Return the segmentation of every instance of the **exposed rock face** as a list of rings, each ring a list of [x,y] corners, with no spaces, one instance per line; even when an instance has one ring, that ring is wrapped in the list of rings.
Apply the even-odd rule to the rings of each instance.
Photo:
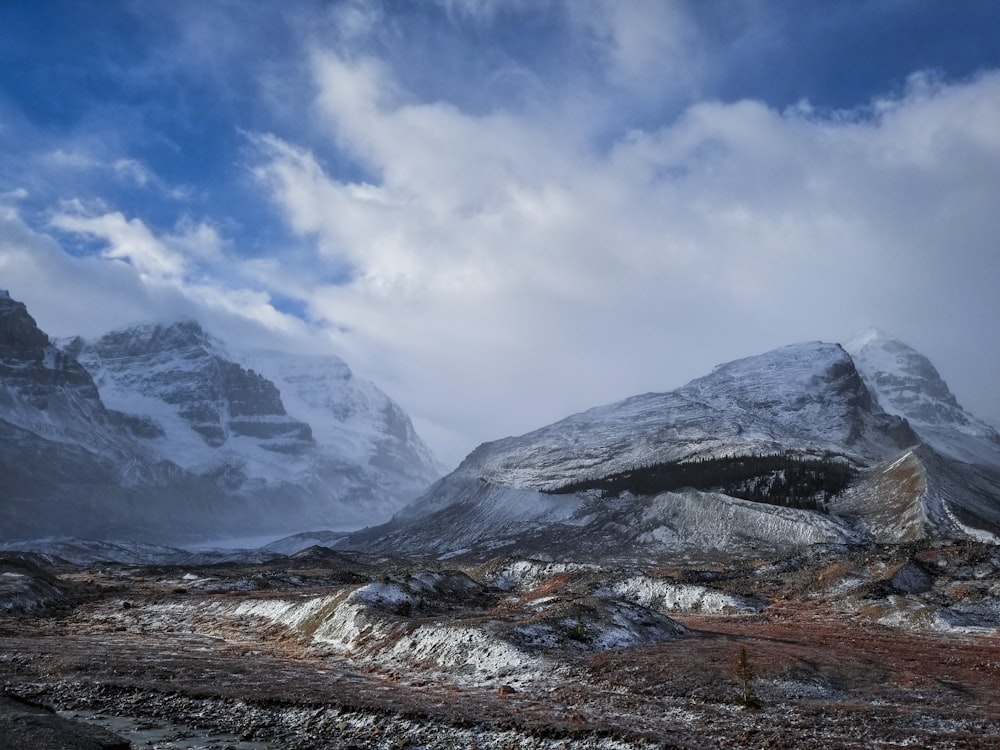
[[[377,388],[353,378],[345,363],[335,358],[307,358],[273,354],[287,378],[274,381],[246,363],[240,363],[194,321],[165,325],[138,325],[114,331],[91,343],[75,337],[58,349],[38,327],[22,304],[3,294],[0,301],[0,454],[5,480],[0,492],[0,538],[64,535],[172,541],[199,535],[216,538],[362,523],[385,519],[439,476],[439,466],[414,431],[407,415]],[[290,415],[282,398],[286,388],[298,411]]]
[[[59,529],[62,533],[91,531],[102,525],[114,529],[115,519],[94,512],[98,508],[129,504],[128,492],[123,489],[125,468],[135,475],[157,476],[160,468],[150,454],[120,434],[119,416],[106,408],[89,374],[77,361],[52,345],[22,304],[5,295],[0,296],[0,383],[0,467],[4,471],[0,490],[0,534],[6,537],[45,535]]]
[[[925,433],[939,437],[953,434],[955,411],[929,411],[937,432],[922,428],[919,436],[903,417],[885,412],[848,353],[837,344],[810,343],[790,346],[719,366],[710,374],[672,392],[638,396],[578,414],[531,433],[479,446],[458,468],[384,526],[355,535],[346,543],[364,548],[445,554],[455,550],[503,551],[514,554],[550,554],[592,558],[714,558],[780,554],[796,547],[866,538],[901,542],[931,535],[989,537],[1000,525],[1000,478],[990,479],[999,462],[973,472],[939,452],[940,438],[914,452]],[[851,486],[825,490],[806,503],[746,493],[747,487],[782,487],[803,465],[820,472],[851,472]],[[650,489],[649,474],[661,467],[689,466],[707,464],[709,478],[693,488],[675,484]],[[710,480],[734,456],[788,459],[784,467],[752,470],[733,481]],[[939,378],[930,382],[931,398],[949,393]],[[983,436],[963,433],[967,452],[983,442]]]
[[[211,448],[219,448],[233,438],[244,436],[264,440],[263,447],[284,452],[303,452],[313,443],[310,426],[290,417],[286,412],[277,387],[267,379],[229,359],[220,343],[204,332],[197,322],[186,321],[169,326],[155,325],[137,326],[112,332],[89,344],[78,339],[72,341],[70,349],[93,376],[108,400],[128,408],[137,397],[167,405]]]
[[[44,432],[54,432],[74,421],[73,430],[84,430],[84,425],[93,423],[106,424],[109,416],[87,371],[76,360],[57,349],[40,329],[23,304],[5,295],[0,297],[0,379],[5,387],[0,392],[0,412],[5,420],[19,426]],[[59,417],[63,425],[55,426],[53,417]]]

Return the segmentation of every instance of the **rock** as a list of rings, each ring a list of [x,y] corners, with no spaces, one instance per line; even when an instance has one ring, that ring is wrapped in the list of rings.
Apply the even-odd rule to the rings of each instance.
[[[933,587],[934,579],[916,564],[912,562],[902,566],[888,581],[896,591],[909,594],[924,593],[928,591]]]
[[[0,750],[20,750],[26,748],[45,748],[49,750],[130,750],[130,742],[104,729],[61,717],[47,708],[10,695],[0,696]]]

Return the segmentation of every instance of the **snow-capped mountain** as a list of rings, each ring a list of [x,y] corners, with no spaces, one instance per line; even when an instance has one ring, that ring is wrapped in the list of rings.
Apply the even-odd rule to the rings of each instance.
[[[387,517],[439,476],[439,465],[414,431],[407,415],[375,386],[357,379],[340,359],[260,353],[261,371],[240,362],[194,321],[122,328],[89,342],[76,337],[55,347],[22,305],[5,294],[0,297],[0,457],[9,480],[0,492],[0,535],[7,538],[45,533],[174,540],[199,533],[218,537],[360,523]],[[274,372],[277,383],[261,373]],[[285,397],[297,413],[288,413]]]
[[[144,417],[150,429],[143,437],[155,443],[160,456],[199,473],[219,465],[229,458],[254,467],[256,474],[284,473],[288,462],[277,458],[281,455],[303,455],[314,443],[309,425],[287,415],[278,388],[266,378],[232,361],[221,343],[204,332],[197,322],[186,321],[170,325],[139,325],[113,331],[90,343],[77,337],[65,343],[62,350],[74,358],[91,374],[105,404],[119,411]]]
[[[408,415],[373,383],[357,378],[344,360],[332,355],[292,355],[278,351],[253,350],[240,357],[245,365],[251,366],[278,386],[287,409],[311,426],[313,440],[327,453],[358,464],[367,464],[375,469],[397,475],[401,482],[423,489],[443,473],[443,468],[417,434]]]
[[[184,495],[174,508],[210,501],[213,487],[159,457],[132,437],[155,427],[142,418],[107,409],[85,367],[55,347],[38,327],[23,305],[3,291],[0,295],[0,468],[4,474],[0,490],[0,535],[5,538],[38,536],[56,533],[109,533],[152,525],[162,518],[165,487],[174,487]],[[138,518],[134,512],[139,502],[147,503],[150,511]]]
[[[966,481],[979,470],[956,462],[915,431],[903,416],[887,412],[862,377],[851,356],[838,344],[809,343],[790,346],[719,366],[712,373],[672,392],[642,395],[577,414],[529,434],[481,445],[463,463],[385,525],[354,535],[346,544],[369,549],[448,554],[463,549],[629,558],[757,556],[811,544],[874,538],[894,542],[932,534],[989,537],[1000,528],[1000,481]],[[941,436],[949,432],[952,422],[940,420]]]
[[[943,454],[971,463],[982,462],[1000,464],[1000,436],[994,428],[971,414],[960,405],[929,359],[904,343],[873,327],[845,344],[867,386],[887,412],[904,417],[924,441]]]
[[[791,450],[829,451],[858,462],[884,456],[914,440],[902,420],[888,416],[876,407],[847,354],[837,344],[792,345],[758,356],[719,365],[712,373],[672,392],[644,394],[572,416],[522,437],[481,446],[469,459],[482,467],[481,476],[489,482],[551,490],[568,481],[610,474],[643,464],[745,453]]]

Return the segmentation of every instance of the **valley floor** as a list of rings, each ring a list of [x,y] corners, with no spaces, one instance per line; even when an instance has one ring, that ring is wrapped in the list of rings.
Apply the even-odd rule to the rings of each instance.
[[[0,622],[0,681],[5,695],[58,709],[66,716],[95,723],[98,715],[134,720],[103,723],[151,747],[326,748],[894,748],[1000,748],[1000,638],[995,617],[1000,557],[993,547],[952,544],[817,551],[783,563],[693,568],[622,568],[523,561],[446,562],[373,560],[321,551],[262,563],[196,567],[70,566],[18,556],[0,560],[8,604]],[[0,747],[19,747],[11,737],[0,710]],[[743,648],[751,675],[736,669]],[[743,706],[744,680],[754,700]]]

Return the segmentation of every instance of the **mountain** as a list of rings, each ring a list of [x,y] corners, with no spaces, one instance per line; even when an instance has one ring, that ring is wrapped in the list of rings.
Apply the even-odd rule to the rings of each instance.
[[[221,343],[204,332],[195,321],[185,321],[171,325],[140,325],[113,331],[90,343],[78,338],[66,342],[62,348],[90,373],[105,403],[123,412],[143,416],[150,429],[137,436],[158,441],[160,454],[180,465],[197,470],[219,463],[218,452],[240,454],[254,448],[274,454],[302,455],[313,443],[310,426],[287,415],[278,389],[271,381],[231,360]],[[266,462],[266,453],[252,458]]]
[[[206,333],[196,321],[129,326],[88,342],[78,337],[56,345],[40,330],[23,305],[4,293],[0,300],[0,455],[6,482],[0,493],[0,533],[5,538],[63,534],[156,541],[294,531],[312,527],[353,525],[388,516],[440,475],[439,466],[413,429],[408,416],[373,385],[357,379],[340,359],[259,352],[262,368],[281,376],[273,380],[229,353],[222,342]],[[287,410],[284,395],[299,411],[294,415]]]
[[[994,542],[997,531],[997,508],[1000,484],[1000,436],[994,428],[970,413],[962,407],[929,359],[901,341],[877,329],[870,329],[845,344],[867,386],[887,412],[904,417],[926,447],[923,451],[924,475],[926,506],[929,513],[939,519],[939,525],[957,527],[958,534]]]
[[[160,461],[155,453],[133,440],[130,433],[152,428],[141,419],[108,409],[86,369],[51,343],[21,303],[14,300],[5,291],[0,293],[0,467],[4,473],[0,492],[0,529],[5,538],[45,535],[56,532],[101,530],[108,533],[137,522],[130,513],[138,501],[139,485],[155,509],[163,485],[184,486],[188,498],[201,498],[205,489],[176,466]],[[120,510],[111,516],[104,512],[112,508]]]
[[[904,417],[923,440],[940,453],[968,463],[1000,464],[1000,436],[994,428],[968,412],[961,406],[929,359],[904,343],[873,327],[845,344],[867,386],[887,412]]]
[[[905,413],[890,413],[880,403],[885,393],[869,386],[851,355],[837,344],[806,342],[726,364],[675,391],[641,395],[575,415],[528,434],[481,445],[457,468],[386,524],[351,536],[345,545],[363,549],[442,555],[470,552],[632,559],[709,559],[768,556],[811,544],[875,540],[902,541],[931,535],[991,537],[1000,529],[1000,478],[991,473],[1000,463],[984,460],[982,467],[959,461],[942,447],[956,444],[990,444],[991,435],[968,430],[960,411],[929,411],[918,432]],[[926,378],[913,387],[928,388],[938,383]]]
[[[325,456],[368,468],[373,486],[379,487],[379,493],[393,499],[386,507],[390,513],[399,507],[398,498],[412,499],[443,474],[443,468],[416,432],[407,413],[371,382],[357,378],[343,360],[332,355],[292,355],[278,351],[254,350],[244,354],[240,359],[277,385],[289,410],[310,424],[313,439]]]

